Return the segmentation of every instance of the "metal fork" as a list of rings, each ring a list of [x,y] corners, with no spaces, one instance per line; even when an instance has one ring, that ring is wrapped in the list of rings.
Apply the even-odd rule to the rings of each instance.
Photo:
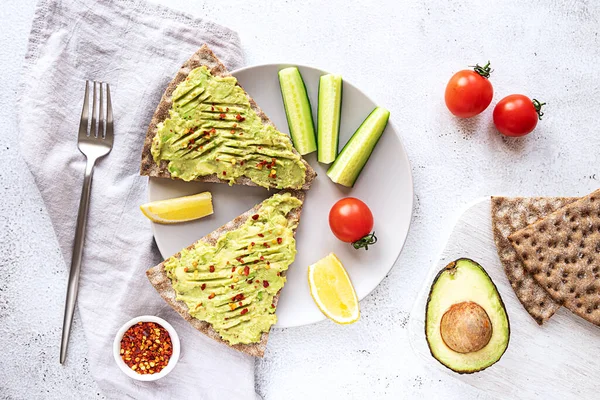
[[[106,92],[106,115],[104,111],[103,82],[92,81],[92,110],[91,125],[89,121],[89,91],[90,81],[86,81],[85,92],[78,137],[78,149],[85,155],[87,160],[77,220],[77,224],[67,291],[60,354],[60,364],[64,363],[66,356],[77,295],[87,220],[93,172],[96,161],[110,152],[113,144],[113,117],[109,84],[105,82]],[[97,97],[97,86],[99,93]]]

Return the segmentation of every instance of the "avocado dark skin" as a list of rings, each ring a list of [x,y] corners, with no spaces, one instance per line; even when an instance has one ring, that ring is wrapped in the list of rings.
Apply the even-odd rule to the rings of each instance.
[[[425,335],[432,356],[449,369],[460,374],[468,374],[481,371],[496,363],[506,351],[510,337],[510,326],[504,303],[494,283],[484,269],[476,262],[467,258],[462,258],[450,263],[438,273],[432,284],[427,302],[425,318]]]

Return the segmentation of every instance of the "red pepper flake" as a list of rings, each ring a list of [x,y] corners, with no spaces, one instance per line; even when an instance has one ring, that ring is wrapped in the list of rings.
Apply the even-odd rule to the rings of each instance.
[[[262,238],[263,236],[264,238],[264,234],[260,233],[257,235]]]
[[[243,272],[244,275],[247,276],[249,275],[249,266],[245,266]]]
[[[241,301],[245,299],[245,297],[243,293],[240,293],[232,297],[232,301],[234,302]]]
[[[206,283],[203,283],[201,286],[201,290],[205,290],[206,286]]]
[[[280,244],[282,244],[282,238],[280,237],[277,238],[277,243]]]
[[[222,113],[220,114],[219,115],[220,119],[222,119],[226,118],[226,114]]]
[[[227,174],[226,171],[224,171],[221,173],[225,176]]]
[[[265,288],[269,287],[269,282],[267,280],[263,280],[263,287]]]
[[[256,220],[260,217],[259,216],[258,214],[254,214],[252,217],[253,220]]]
[[[208,299],[212,299],[216,296],[214,292],[212,293],[208,296]]]
[[[248,313],[248,308],[244,308],[240,313],[242,315],[246,315],[244,314]]]
[[[210,265],[209,268],[209,270],[211,273],[215,272],[215,267],[214,265]]]
[[[123,336],[120,343],[120,354],[126,365],[137,373],[142,375],[158,373],[165,368],[168,364],[173,352],[173,348],[171,338],[167,330],[159,324],[152,322],[138,322],[127,330]]]

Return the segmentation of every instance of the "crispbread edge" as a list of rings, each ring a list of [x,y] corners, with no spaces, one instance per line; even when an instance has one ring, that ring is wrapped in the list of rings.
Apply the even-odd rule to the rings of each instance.
[[[190,315],[187,305],[183,302],[176,300],[176,293],[173,288],[171,282],[166,273],[164,266],[166,260],[146,271],[147,276],[150,282],[168,304],[196,329],[211,338],[241,352],[257,357],[263,357],[268,339],[269,332],[262,333],[260,342],[251,344],[240,344],[232,345],[222,339],[219,335],[208,322],[197,319]],[[235,230],[244,224],[246,220],[260,209],[262,202],[251,209],[244,213],[190,245],[187,249],[191,249],[197,242],[202,241],[214,245],[220,236],[229,231]],[[297,208],[291,211],[287,216],[288,220],[295,220],[299,221],[303,204]],[[281,191],[280,193],[288,192],[303,202],[305,197],[304,191],[300,190]],[[277,292],[272,302],[276,307],[281,292]],[[182,253],[178,253],[173,256],[179,258]]]
[[[535,213],[538,220],[564,205],[577,200],[577,198],[569,197],[513,197],[491,196],[491,214],[493,234],[498,256],[508,279],[518,299],[529,314],[540,326],[549,320],[560,307],[526,269],[517,253],[506,236],[501,232],[500,227],[507,223],[499,214],[499,207],[507,202],[513,204],[522,204],[531,214],[532,210],[532,203],[545,202],[547,207],[546,212]],[[513,263],[519,263],[522,272],[526,275],[520,281],[518,277],[519,273],[518,268],[514,268]],[[552,203],[559,203],[557,209]],[[523,225],[528,225],[526,220]],[[533,207],[537,211],[539,207]],[[540,306],[541,302],[545,306]]]
[[[509,240],[522,261],[525,267],[543,288],[546,283],[549,289],[551,284],[549,280],[544,279],[542,273],[549,270],[540,268],[541,261],[537,262],[535,257],[524,257],[525,253],[538,254],[535,249],[548,246],[547,240],[554,240],[558,243],[565,244],[564,238],[559,235],[551,236],[549,232],[543,234],[539,233],[539,227],[546,224],[551,225],[556,222],[566,225],[570,224],[565,217],[572,213],[572,218],[591,218],[600,217],[599,206],[591,213],[589,209],[593,207],[593,203],[600,203],[600,188],[590,194],[579,199],[557,210],[546,217],[510,235]],[[597,265],[592,262],[582,267],[581,259],[586,256],[580,248],[577,256],[573,255],[575,252],[573,242],[568,238],[565,247],[560,253],[561,257],[566,253],[574,257],[570,262],[574,267],[570,268],[569,280],[565,280],[564,275],[561,283],[553,287],[554,290],[547,290],[548,294],[557,302],[575,314],[600,327],[600,316],[596,305],[592,312],[585,312],[580,305],[574,306],[578,298],[581,303],[587,302],[591,306],[588,295],[594,295],[595,291],[590,294],[586,292],[590,282],[594,283],[599,279],[597,273],[586,276],[588,271],[582,272],[583,276],[573,280],[572,276],[578,268],[580,273],[584,268],[591,269],[590,264]],[[592,242],[598,238],[597,225],[593,225],[588,221],[589,226],[580,226],[580,229],[589,229]],[[558,260],[555,267],[558,272],[568,263],[561,263],[565,260]],[[529,239],[536,241],[539,235],[545,238],[539,240],[537,244],[530,244]],[[551,250],[548,254],[541,253],[539,254],[550,256],[559,252]],[[566,291],[566,285],[574,285],[570,291]],[[582,212],[589,215],[581,216]],[[581,292],[585,295],[580,299]],[[589,248],[585,252],[590,253]],[[565,235],[570,236],[571,232]],[[559,279],[554,278],[555,282]]]
[[[174,79],[170,82],[161,99],[152,118],[147,131],[142,151],[140,174],[145,176],[176,179],[169,172],[167,167],[168,163],[164,159],[158,166],[154,160],[151,153],[152,141],[157,132],[157,125],[169,117],[169,111],[172,106],[172,95],[178,84],[185,80],[189,73],[194,69],[201,66],[206,66],[213,75],[223,77],[231,75],[224,66],[205,43],[196,53],[182,65]],[[310,165],[300,155],[300,158],[306,168],[306,178],[302,190],[308,190],[312,182],[316,176],[316,173]],[[272,122],[264,113],[252,98],[244,91],[248,97],[251,107],[261,119],[264,124],[275,126]],[[229,181],[220,179],[217,174],[212,174],[207,176],[199,177],[194,181],[216,183],[229,183]],[[250,186],[257,186],[253,181],[246,177],[241,177],[236,180],[235,184]],[[292,150],[295,154],[299,155],[293,146]]]

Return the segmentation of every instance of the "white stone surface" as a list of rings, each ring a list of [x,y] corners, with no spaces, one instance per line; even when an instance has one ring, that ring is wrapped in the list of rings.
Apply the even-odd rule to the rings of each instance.
[[[279,61],[314,65],[340,74],[370,94],[378,103],[390,109],[412,161],[416,196],[413,226],[402,255],[386,280],[362,302],[362,320],[345,328],[327,321],[307,327],[273,331],[265,358],[256,362],[257,390],[265,399],[344,398],[442,398],[446,399],[489,398],[485,393],[475,390],[446,375],[423,367],[409,346],[406,326],[410,309],[430,265],[440,251],[456,211],[474,198],[492,194],[521,195],[581,195],[598,188],[600,136],[596,126],[600,72],[595,64],[600,60],[599,32],[600,4],[583,0],[420,1],[351,2],[340,0],[321,2],[282,1],[255,5],[250,1],[164,0],[160,2],[232,27],[241,34],[247,65]],[[0,359],[0,399],[59,399],[102,398],[89,372],[81,326],[76,318],[68,364],[62,368],[57,360],[66,276],[67,272],[42,203],[30,175],[18,153],[14,103],[35,0],[4,0],[0,9],[1,32],[0,41],[0,133],[0,254],[0,345],[4,352]],[[495,103],[507,94],[522,92],[548,102],[547,114],[534,133],[523,139],[508,140],[499,136],[491,123],[492,107],[471,121],[458,121],[449,115],[443,103],[443,90],[451,74],[465,66],[492,60]]]

